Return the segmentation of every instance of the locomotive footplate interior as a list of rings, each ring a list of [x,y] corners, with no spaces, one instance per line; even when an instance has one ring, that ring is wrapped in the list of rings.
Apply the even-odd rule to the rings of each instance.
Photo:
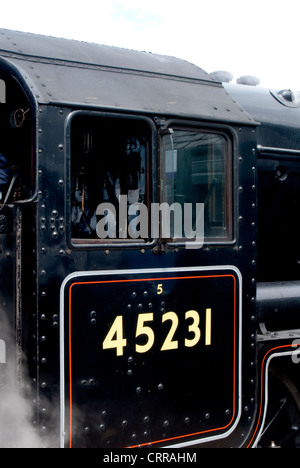
[[[241,277],[238,271],[231,266],[213,269],[204,268],[107,272],[74,274],[67,278],[62,286],[61,299],[62,314],[61,329],[61,396],[62,446],[76,447],[84,432],[90,446],[100,447],[185,446],[207,438],[213,439],[225,436],[239,420],[239,361]]]

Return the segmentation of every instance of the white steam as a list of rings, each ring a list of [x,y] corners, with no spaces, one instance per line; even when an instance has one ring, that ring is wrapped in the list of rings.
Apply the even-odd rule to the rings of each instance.
[[[29,380],[23,374],[21,379],[19,375],[18,367],[22,365],[22,369],[27,367],[22,364],[22,358],[18,356],[16,342],[12,327],[8,325],[4,312],[0,306],[0,448],[40,448],[44,446],[42,439],[38,436],[33,423],[34,416],[33,412],[34,404],[32,396],[25,397],[25,390],[29,388]]]

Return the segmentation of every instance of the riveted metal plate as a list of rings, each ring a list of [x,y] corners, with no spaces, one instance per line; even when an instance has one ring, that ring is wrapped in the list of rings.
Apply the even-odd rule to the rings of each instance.
[[[65,280],[61,292],[61,400],[63,445],[76,446],[84,430],[94,446],[105,447],[187,445],[214,437],[223,437],[237,424],[239,417],[239,385],[240,311],[241,277],[235,267],[200,268],[82,273],[72,275]]]

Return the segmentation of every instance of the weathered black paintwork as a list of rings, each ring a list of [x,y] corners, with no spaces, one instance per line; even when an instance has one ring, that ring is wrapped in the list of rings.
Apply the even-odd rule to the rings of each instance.
[[[0,239],[1,302],[2,315],[15,324],[13,345],[7,345],[7,362],[15,364],[19,381],[25,381],[29,372],[29,394],[34,403],[34,425],[44,444],[106,448],[154,444],[158,446],[239,446],[255,444],[262,422],[259,409],[264,407],[260,390],[264,384],[259,377],[264,354],[258,357],[256,304],[257,258],[257,178],[257,145],[282,146],[272,139],[273,127],[268,111],[260,101],[255,111],[239,104],[223,86],[197,67],[178,59],[9,31],[0,30],[0,78],[13,81],[12,89],[18,89],[24,103],[12,102],[12,110],[29,104],[29,139],[26,147],[31,170],[27,177],[30,189],[23,199],[5,206],[1,212]],[[127,115],[152,119],[152,168],[158,167],[160,130],[176,123],[225,132],[231,140],[233,149],[233,241],[226,244],[207,245],[197,250],[161,247],[161,243],[155,242],[150,245],[121,247],[82,246],[72,243],[70,224],[70,130],[73,117],[78,111],[90,115]],[[125,329],[132,347],[138,312],[150,312],[142,297],[147,291],[158,315],[166,305],[183,319],[185,310],[216,305],[218,317],[211,356],[201,347],[189,353],[181,348],[163,353],[156,349],[144,359],[132,356],[134,349],[120,358],[110,353],[107,362],[101,351],[100,335],[104,339],[102,327],[109,327],[116,315],[121,314],[125,321],[127,304],[135,307]],[[168,288],[162,301],[158,302],[158,284],[173,283],[175,288]],[[261,111],[268,113],[265,119],[271,126],[266,141]],[[233,278],[227,288],[220,277],[220,270]],[[93,285],[78,287],[74,300],[75,283],[86,283],[86,274]],[[192,275],[198,277],[185,287],[179,282]],[[7,133],[5,146],[9,153],[11,135]],[[200,276],[211,276],[205,287],[201,281]],[[106,289],[103,278],[112,280]],[[185,338],[181,329],[179,341]]]

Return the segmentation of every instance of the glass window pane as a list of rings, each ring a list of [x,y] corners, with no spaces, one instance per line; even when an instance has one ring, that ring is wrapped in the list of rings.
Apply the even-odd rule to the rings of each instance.
[[[147,210],[149,193],[147,179],[149,175],[148,162],[150,128],[144,121],[122,118],[80,116],[73,119],[71,130],[71,186],[72,236],[74,240],[84,239],[92,241],[115,242],[133,241],[144,242],[148,239],[148,214]]]
[[[0,104],[5,104],[6,102],[6,86],[5,81],[0,79]]]
[[[187,209],[192,209],[191,226],[192,231],[196,233],[197,217],[196,207],[202,205],[204,210],[204,233],[205,241],[212,241],[229,240],[231,236],[231,178],[231,162],[229,158],[229,141],[226,135],[192,130],[173,129],[170,134],[163,136],[162,146],[163,161],[161,185],[162,200],[170,206],[174,205],[173,217],[169,218],[171,222],[171,235],[172,239],[189,238],[185,215]],[[176,217],[180,210],[182,226]]]

